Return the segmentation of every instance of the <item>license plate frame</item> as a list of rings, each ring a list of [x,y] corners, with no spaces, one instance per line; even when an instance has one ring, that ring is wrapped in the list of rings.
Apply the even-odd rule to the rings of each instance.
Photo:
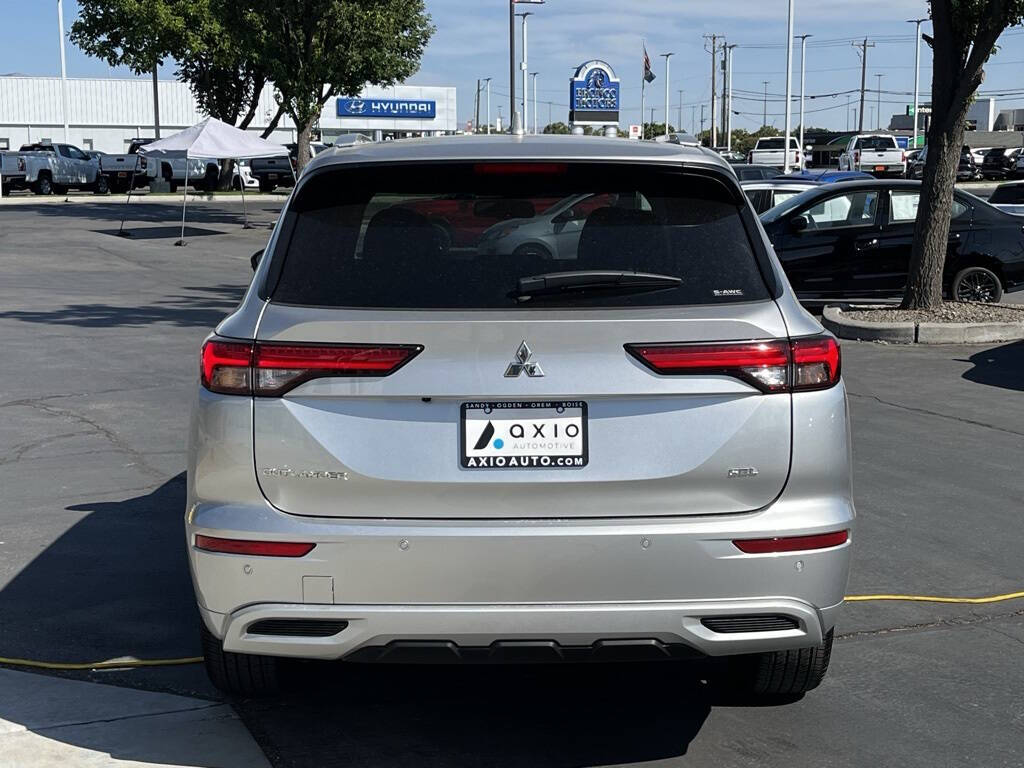
[[[554,400],[469,401],[461,403],[459,414],[459,466],[466,470],[562,470],[583,469],[589,465],[589,431],[587,402],[579,400],[558,399]],[[486,416],[495,415],[486,422],[493,427],[493,421],[517,422],[513,414],[534,411],[556,414],[536,417],[524,426],[524,439],[529,441],[534,439],[530,434],[542,421],[545,427],[555,419],[579,419],[578,451],[561,452],[545,451],[525,453],[511,452],[507,455],[483,455],[469,456],[467,440],[467,414],[471,411],[480,411]],[[487,437],[487,442],[504,427],[503,423]],[[514,439],[511,435],[501,432],[499,439]],[[569,413],[566,417],[559,414],[558,408]],[[549,432],[542,436],[551,440]],[[482,431],[477,440],[483,437]],[[483,421],[479,418],[471,421]],[[577,436],[572,436],[575,443]]]

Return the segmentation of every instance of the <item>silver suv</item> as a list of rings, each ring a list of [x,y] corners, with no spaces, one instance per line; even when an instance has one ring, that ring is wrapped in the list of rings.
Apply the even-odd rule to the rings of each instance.
[[[834,626],[846,586],[853,519],[848,419],[838,345],[798,303],[735,177],[721,158],[695,147],[598,138],[493,136],[405,141],[324,152],[304,172],[277,225],[242,304],[205,342],[191,427],[186,531],[210,677],[222,689],[252,695],[277,686],[280,656],[353,661],[574,661],[731,656],[734,681],[761,694],[799,693],[816,687],[827,671]],[[551,229],[550,237],[519,238],[532,217]],[[503,249],[501,238],[521,239],[518,247]]]

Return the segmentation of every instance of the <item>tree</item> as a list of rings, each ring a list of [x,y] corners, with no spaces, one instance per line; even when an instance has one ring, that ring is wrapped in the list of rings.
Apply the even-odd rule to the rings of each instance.
[[[558,121],[549,124],[545,126],[542,132],[545,134],[570,134],[570,129],[564,122]]]
[[[901,306],[906,309],[933,309],[941,306],[943,273],[948,246],[954,183],[966,125],[967,112],[975,92],[984,79],[984,66],[993,52],[997,39],[1007,27],[1019,24],[1024,20],[1024,0],[929,0],[930,12],[933,25],[933,36],[923,36],[933,51],[933,69],[931,94],[932,120],[927,132],[928,151],[924,169],[907,285]]]
[[[173,57],[182,50],[183,39],[186,30],[202,23],[202,3],[191,3],[186,0],[79,0],[79,17],[72,25],[69,39],[88,54],[103,59],[111,66],[127,66],[139,75],[152,72],[168,58]]]
[[[648,123],[643,124],[642,130],[644,139],[653,139],[659,136],[664,136],[665,132],[665,123]],[[673,125],[669,124],[669,133],[673,133],[677,130]]]
[[[425,47],[434,30],[422,0],[239,0],[243,29],[252,30],[250,42],[280,95],[280,102],[295,124],[298,135],[297,165],[300,171],[310,159],[309,146],[312,128],[326,102],[334,96],[356,97],[366,85],[387,86],[406,79],[416,72]]]

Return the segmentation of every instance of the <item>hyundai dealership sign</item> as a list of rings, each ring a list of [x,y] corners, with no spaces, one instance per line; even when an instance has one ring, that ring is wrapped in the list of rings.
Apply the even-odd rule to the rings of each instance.
[[[570,82],[570,122],[575,125],[617,125],[619,121],[620,97],[620,82],[611,67],[605,61],[591,60],[578,67]]]
[[[436,102],[432,100],[417,100],[378,98],[337,98],[337,117],[372,118],[392,118],[434,119],[436,115]]]

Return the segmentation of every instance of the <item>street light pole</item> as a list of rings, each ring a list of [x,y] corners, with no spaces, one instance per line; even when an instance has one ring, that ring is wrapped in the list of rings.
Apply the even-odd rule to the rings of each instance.
[[[528,29],[527,25],[528,17],[534,14],[531,12],[524,12],[516,15],[522,18],[522,57],[520,68],[522,73],[523,93],[522,128],[525,133],[528,129],[529,117],[528,76]]]
[[[880,73],[875,75],[877,79],[876,110],[877,119],[876,126],[876,130],[880,130],[881,116],[881,78],[886,75]]]
[[[731,132],[733,107],[732,103],[733,95],[732,81],[733,65],[732,61],[733,50],[738,44],[730,44],[726,46],[726,64],[727,84],[726,82],[727,93],[725,97],[726,101],[725,127],[726,135],[726,145],[727,151],[731,152]]]
[[[66,82],[66,62],[63,21],[63,4],[62,0],[57,0],[57,10],[59,31],[60,53],[61,77],[61,88],[63,119],[64,140],[65,144],[70,143],[69,135],[67,91]]]
[[[799,135],[800,157],[802,160],[804,150],[805,110],[805,87],[806,39],[813,35],[805,34],[800,36],[801,42],[801,66],[800,89],[800,124]]]
[[[670,95],[670,58],[674,53],[670,52],[661,55],[665,60],[665,129],[664,134],[667,140],[669,134]]]
[[[762,127],[767,126],[767,88],[770,81],[762,81],[764,86],[764,102],[763,123]]]
[[[486,133],[490,136],[491,130],[491,110],[490,89],[491,77],[484,78],[486,90],[487,116],[487,126]]]
[[[509,85],[510,99],[510,121],[515,112],[516,92],[515,57],[515,4],[516,0],[509,0],[509,53],[510,75]]]
[[[788,27],[786,61],[786,79],[785,132],[784,165],[783,170],[784,174],[790,173],[790,161],[789,157],[791,128],[792,66],[792,50],[794,23],[793,17],[794,7],[794,0],[789,0],[788,7]]]
[[[913,148],[917,149],[919,129],[918,131],[919,120],[918,116],[919,100],[919,82],[920,60],[920,41],[921,37],[920,30],[921,24],[928,19],[920,19],[908,20],[908,23],[915,23],[916,27],[915,32],[915,75],[914,98],[914,112],[913,119],[914,123],[913,132]]]
[[[533,130],[534,135],[538,135],[538,119],[537,96],[537,77],[540,72],[532,72],[530,74],[533,79],[533,117],[534,121]]]

